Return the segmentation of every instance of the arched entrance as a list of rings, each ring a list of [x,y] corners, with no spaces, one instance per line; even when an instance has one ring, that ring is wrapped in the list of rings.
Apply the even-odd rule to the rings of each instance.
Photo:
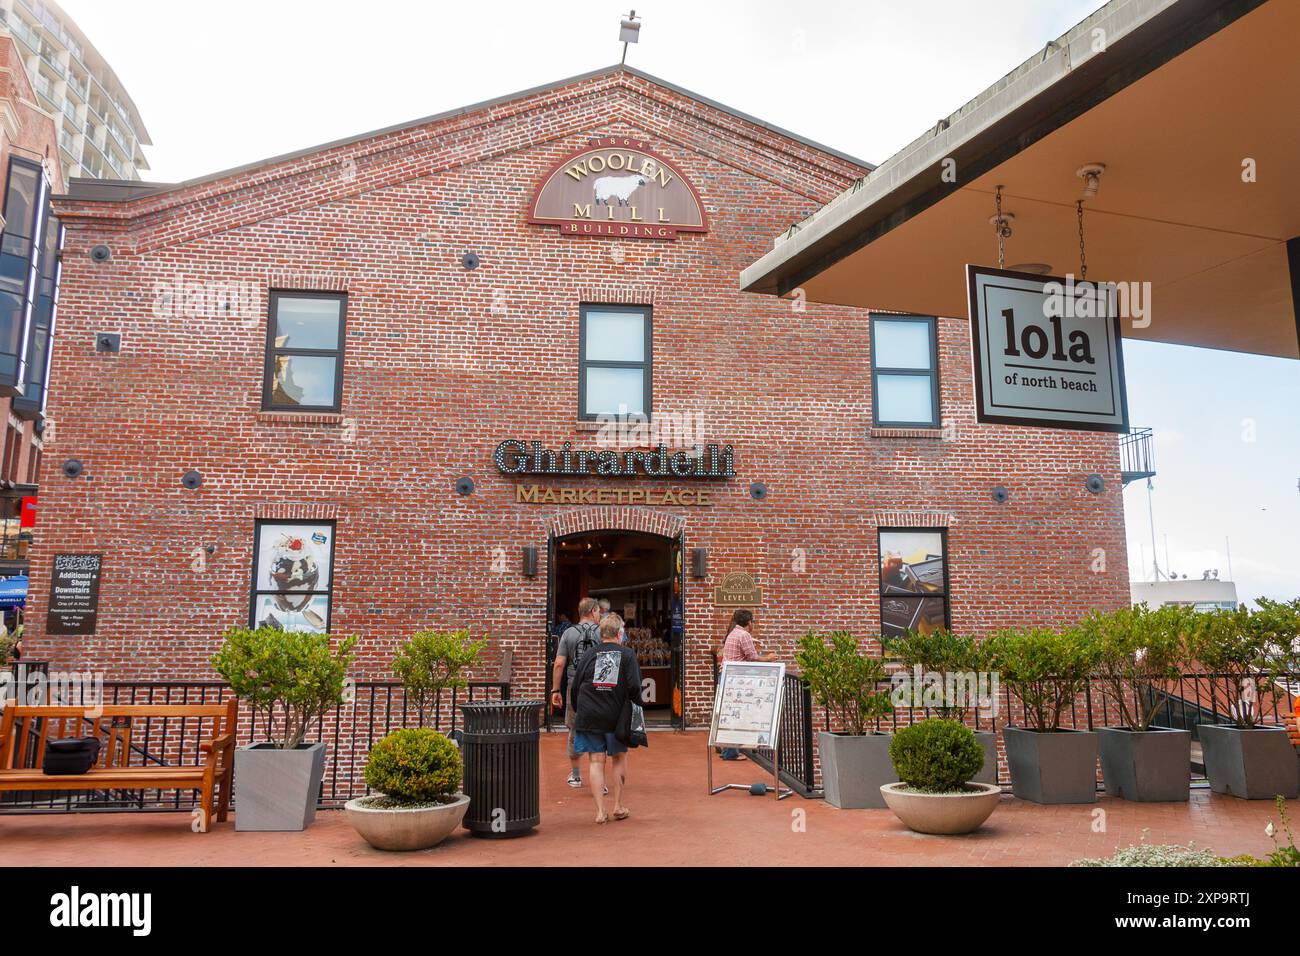
[[[625,618],[629,645],[639,654],[648,724],[680,728],[684,726],[684,608],[685,588],[683,549],[685,520],[670,515],[629,508],[602,508],[561,513],[548,525],[547,572],[546,683],[549,702],[554,676],[553,667],[560,635],[575,618],[579,599],[588,596],[609,601],[611,611]],[[561,716],[548,708],[548,724]]]

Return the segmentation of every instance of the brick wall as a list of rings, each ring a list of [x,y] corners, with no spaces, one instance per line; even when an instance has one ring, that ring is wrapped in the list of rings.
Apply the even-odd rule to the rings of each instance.
[[[547,572],[523,578],[517,549],[545,545],[551,527],[681,527],[687,548],[708,547],[710,578],[686,581],[687,711],[693,721],[707,717],[712,686],[706,649],[719,640],[730,611],[712,607],[712,592],[727,571],[754,572],[765,592],[754,631],[761,644],[786,652],[806,628],[850,627],[865,640],[879,629],[877,524],[943,524],[949,533],[953,627],[980,632],[1005,625],[1054,621],[1128,600],[1117,446],[1113,436],[975,425],[966,320],[939,321],[944,428],[937,435],[872,435],[868,315],[861,310],[790,303],[737,291],[739,270],[768,249],[772,237],[848,185],[862,169],[633,74],[617,71],[413,127],[267,164],[125,203],[62,201],[69,237],[49,412],[55,424],[33,585],[31,651],[66,664],[89,662],[116,677],[204,677],[222,627],[247,622],[254,519],[273,515],[328,516],[338,521],[332,630],[361,635],[358,673],[384,679],[394,644],[420,626],[465,626],[513,652],[519,695],[542,693]],[[713,505],[648,515],[629,506],[573,516],[574,507],[515,503],[514,480],[495,473],[491,451],[505,437],[592,448],[593,433],[576,422],[579,301],[654,303],[655,411],[704,415],[706,439],[734,445],[738,477],[711,486]],[[692,179],[709,211],[711,232],[666,242],[571,239],[526,221],[533,188],[543,171],[594,136],[641,135]],[[344,288],[349,294],[343,413],[334,417],[259,412],[268,288]],[[41,622],[55,551],[105,553],[98,633],[78,638],[44,636]],[[215,291],[242,282],[257,290],[251,305],[226,310]],[[94,332],[121,331],[121,354],[95,354]],[[67,481],[56,469],[73,456],[86,464],[84,477]],[[95,265],[85,252],[99,241],[114,247],[112,261]],[[1089,495],[1082,482],[1091,471],[1107,477],[1105,494]],[[181,474],[194,467],[206,476],[197,492],[181,488]],[[461,474],[475,477],[476,493],[459,497],[452,484]],[[998,483],[1013,490],[1009,504],[993,504],[987,490]],[[750,498],[752,480],[769,485],[766,501]],[[459,264],[466,249],[482,257],[473,272]],[[493,571],[494,548],[509,554],[504,571]],[[1097,547],[1106,550],[1106,571],[1094,573]],[[662,489],[672,483],[637,478],[638,487]]]

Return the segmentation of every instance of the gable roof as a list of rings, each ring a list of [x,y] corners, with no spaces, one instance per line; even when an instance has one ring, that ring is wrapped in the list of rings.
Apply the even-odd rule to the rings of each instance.
[[[163,183],[73,178],[66,194],[68,199],[92,202],[124,202],[186,189],[241,175],[315,154],[414,129],[455,117],[467,115],[597,78],[622,73],[636,77],[820,152],[869,171],[875,168],[874,164],[814,141],[624,64],[610,66],[425,117],[331,141],[176,183]]]

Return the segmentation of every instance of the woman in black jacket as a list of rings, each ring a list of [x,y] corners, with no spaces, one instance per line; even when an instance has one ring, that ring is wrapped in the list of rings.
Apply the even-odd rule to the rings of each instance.
[[[615,732],[627,702],[643,706],[640,671],[635,653],[621,642],[624,625],[622,617],[611,613],[600,620],[601,644],[584,655],[573,678],[573,699],[575,707],[575,753],[588,753],[588,781],[597,805],[596,823],[601,824],[608,822],[603,800],[606,756],[612,757],[613,818],[619,821],[631,815],[621,800],[626,769],[627,745],[617,739]]]

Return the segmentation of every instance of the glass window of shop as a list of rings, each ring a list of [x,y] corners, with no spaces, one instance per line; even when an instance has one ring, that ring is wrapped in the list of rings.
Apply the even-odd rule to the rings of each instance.
[[[272,291],[270,299],[263,396],[263,409],[282,410],[336,412],[341,409],[346,302],[346,295],[338,293]]]
[[[882,633],[888,637],[898,637],[910,631],[925,633],[949,628],[950,616],[948,577],[947,534],[945,529],[901,528],[883,528],[879,530],[881,626]]]
[[[14,156],[9,162],[4,203],[5,227],[0,239],[0,387],[11,392],[20,388],[25,371],[23,367],[37,285],[39,241],[46,220],[47,188],[43,170],[38,163]]]
[[[873,369],[873,421],[876,426],[937,427],[940,423],[936,322],[932,316],[872,316],[871,325],[871,349]]]
[[[255,527],[254,572],[250,617],[250,627],[268,626],[293,631],[328,632],[331,612],[335,530],[333,521],[288,521],[258,520]]]
[[[579,384],[579,418],[594,419],[602,415],[649,415],[651,411],[651,308],[647,306],[601,305],[583,304],[580,309]]]

